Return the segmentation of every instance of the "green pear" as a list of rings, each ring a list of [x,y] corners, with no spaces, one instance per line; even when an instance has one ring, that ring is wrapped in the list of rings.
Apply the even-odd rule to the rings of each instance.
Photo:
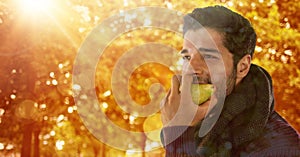
[[[210,99],[210,98],[213,93],[213,85],[211,84],[192,84],[191,87],[191,91],[192,99],[195,104],[200,105],[205,102],[209,99]]]

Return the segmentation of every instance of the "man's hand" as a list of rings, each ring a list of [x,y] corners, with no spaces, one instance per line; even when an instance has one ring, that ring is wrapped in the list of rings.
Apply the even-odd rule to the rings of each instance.
[[[183,75],[182,78],[177,75],[172,76],[172,81],[171,88],[168,92],[166,96],[161,103],[161,108],[162,122],[164,126],[177,126],[181,125],[188,126],[192,126],[196,124],[204,118],[208,109],[209,105],[211,101],[209,100],[199,106],[193,103],[191,95],[191,93],[192,75]],[[180,88],[181,85],[181,90]]]

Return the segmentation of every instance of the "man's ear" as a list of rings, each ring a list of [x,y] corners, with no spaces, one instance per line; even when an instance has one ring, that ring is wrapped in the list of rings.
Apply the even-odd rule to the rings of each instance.
[[[240,82],[248,73],[250,69],[251,63],[251,56],[248,54],[246,55],[240,59],[240,60],[237,65],[236,70],[237,70],[236,73],[236,81],[237,81],[236,83]]]

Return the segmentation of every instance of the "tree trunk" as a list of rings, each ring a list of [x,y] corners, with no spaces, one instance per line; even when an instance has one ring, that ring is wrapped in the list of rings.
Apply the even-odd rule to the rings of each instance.
[[[93,147],[94,153],[94,157],[98,157],[99,153],[99,147],[94,147],[96,146]]]
[[[101,148],[102,146],[101,153],[101,157],[106,157],[106,145],[103,143],[101,143]]]
[[[141,143],[141,147],[143,151],[142,152],[142,157],[146,157],[146,151],[145,153],[146,143],[147,137],[145,133],[144,134],[143,132],[142,136],[141,140],[142,139]]]
[[[39,140],[39,136],[41,129],[40,130],[39,126],[37,126],[35,131],[34,132],[34,157],[39,157],[40,156],[39,147],[40,141]]]
[[[21,153],[21,157],[30,157],[31,155],[31,147],[32,135],[32,131],[33,127],[32,123],[25,122],[23,132],[23,139]]]

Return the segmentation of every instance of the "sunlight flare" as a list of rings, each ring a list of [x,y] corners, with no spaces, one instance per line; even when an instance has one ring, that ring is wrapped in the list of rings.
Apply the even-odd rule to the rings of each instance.
[[[21,9],[26,13],[33,14],[43,12],[49,12],[50,10],[53,6],[53,1],[51,0],[18,0],[18,3]]]

